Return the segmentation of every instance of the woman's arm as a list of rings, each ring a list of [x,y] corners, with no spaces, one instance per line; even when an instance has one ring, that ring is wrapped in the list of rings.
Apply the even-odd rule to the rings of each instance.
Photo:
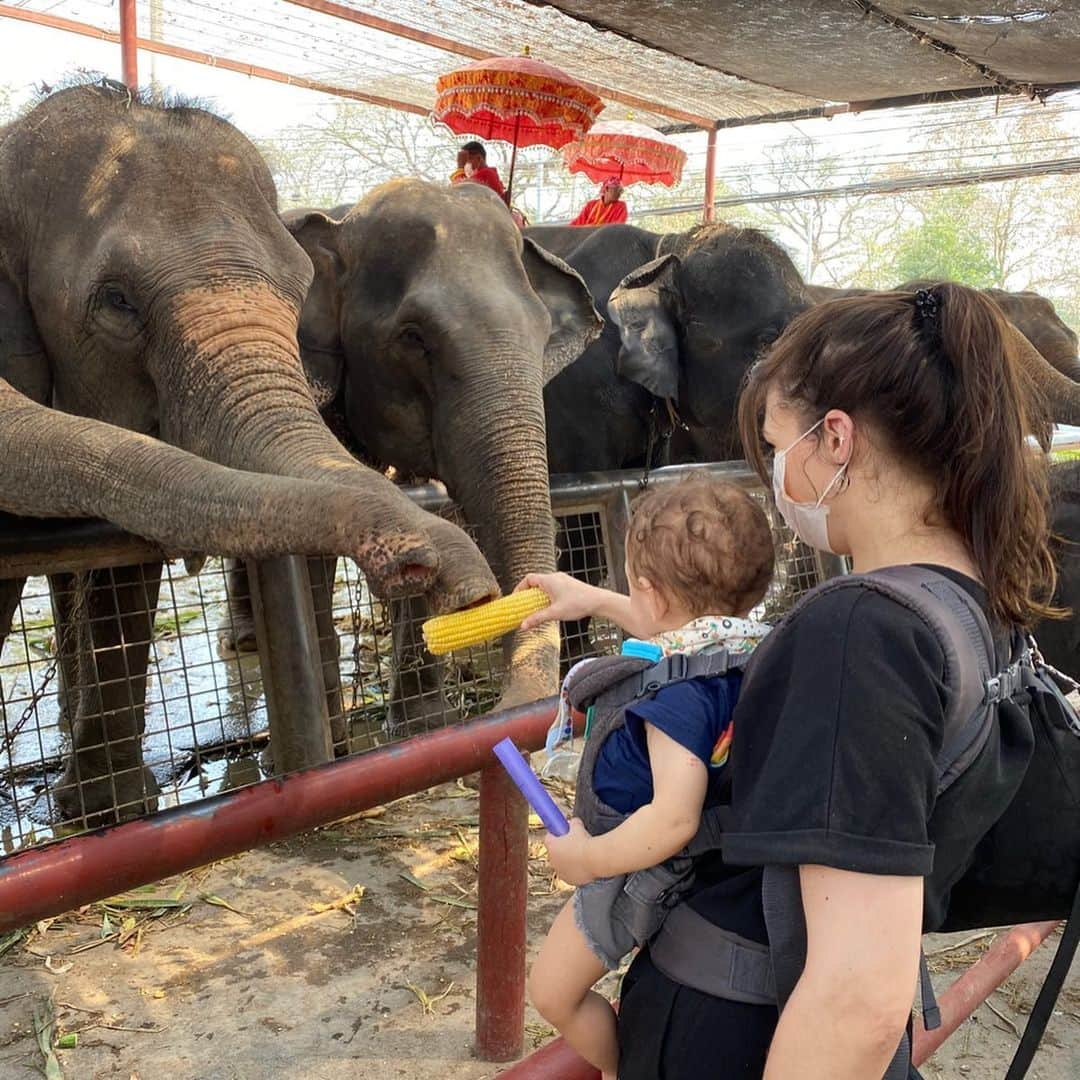
[[[609,590],[590,585],[564,573],[528,574],[515,588],[514,592],[533,587],[541,588],[551,599],[551,604],[523,621],[521,629],[527,630],[553,620],[574,620],[592,616],[599,616],[614,622],[632,636],[649,637],[650,627],[636,626],[630,607],[629,597]]]
[[[837,1077],[881,1077],[899,1044],[913,1004],[920,948],[923,895],[923,878],[873,875],[808,864],[799,868],[808,939],[807,961],[802,976],[782,1012],[765,1069],[764,1080],[833,1080]]]
[[[548,836],[546,840],[551,864],[562,879],[570,884],[580,885],[596,879],[630,873],[654,866],[682,850],[695,834],[699,826],[708,780],[707,768],[700,759],[665,733],[647,723],[645,727],[654,791],[653,800],[630,815],[614,830],[591,838],[577,818],[572,824],[571,832],[562,838]]]

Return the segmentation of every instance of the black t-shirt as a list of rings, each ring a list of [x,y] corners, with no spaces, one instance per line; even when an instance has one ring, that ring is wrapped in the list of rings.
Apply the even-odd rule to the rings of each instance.
[[[942,744],[946,706],[945,657],[932,630],[914,612],[872,589],[846,588],[822,594],[779,625],[759,647],[746,674],[733,719],[736,731],[731,758],[733,822],[725,836],[724,851],[701,864],[691,906],[717,925],[763,943],[767,941],[760,899],[761,866],[817,864],[864,873],[927,877],[924,924],[930,930],[942,924],[951,886],[964,870],[974,844],[1004,810],[1026,765],[1031,743],[1022,735],[991,738],[976,760],[944,795],[935,816],[936,758]],[[656,1047],[635,1025],[619,1022],[625,1051],[663,1060],[681,1077],[697,1077],[705,1047]],[[644,958],[631,982],[638,1000],[657,997],[689,1000]],[[721,1026],[735,1017],[731,1002],[695,999],[695,1009],[713,1012],[712,1022]],[[932,567],[971,594],[986,609],[985,591],[973,580],[948,568]],[[999,661],[1008,654],[1008,635],[996,642]]]
[[[943,798],[942,810],[935,816],[937,777],[935,760],[941,749],[947,705],[946,658],[932,629],[915,613],[871,588],[830,591],[805,606],[764,641],[748,671],[734,717],[738,734],[732,749],[733,823],[725,838],[724,859],[728,865],[818,864],[856,872],[927,877],[925,921],[929,930],[941,924],[949,892],[977,840],[1003,812],[1026,766],[1030,745],[1026,738],[992,737],[980,755]],[[985,609],[986,592],[976,581],[948,568],[932,567],[969,593]],[[1008,662],[1009,634],[996,634],[997,668]]]

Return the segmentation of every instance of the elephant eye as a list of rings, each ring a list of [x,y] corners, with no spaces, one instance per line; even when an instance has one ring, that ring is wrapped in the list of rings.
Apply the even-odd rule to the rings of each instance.
[[[399,330],[398,339],[401,344],[409,349],[418,350],[425,350],[426,347],[424,339],[419,329],[413,325],[408,325]]]
[[[113,286],[108,286],[104,291],[104,302],[110,308],[117,311],[132,314],[135,312],[135,308],[128,300],[125,294],[120,288]]]

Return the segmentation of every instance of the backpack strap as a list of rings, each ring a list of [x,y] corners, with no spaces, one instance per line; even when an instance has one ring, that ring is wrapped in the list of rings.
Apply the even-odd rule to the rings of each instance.
[[[1030,1013],[1024,1032],[1004,1080],[1021,1080],[1027,1073],[1059,996],[1080,942],[1080,885],[1078,887],[1070,914],[1050,968]]]

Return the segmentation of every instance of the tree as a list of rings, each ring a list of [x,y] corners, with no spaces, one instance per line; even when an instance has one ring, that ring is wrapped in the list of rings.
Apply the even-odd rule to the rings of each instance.
[[[926,204],[922,223],[901,231],[895,249],[892,275],[895,283],[918,278],[935,278],[953,280],[977,287],[999,286],[1002,281],[1002,271],[986,241],[972,225],[978,194],[972,188],[937,190]]]

